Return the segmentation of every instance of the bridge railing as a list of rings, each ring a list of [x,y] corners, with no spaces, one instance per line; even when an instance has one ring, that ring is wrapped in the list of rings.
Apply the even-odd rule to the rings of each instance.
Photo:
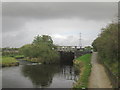
[[[75,51],[81,47],[73,46],[57,46],[57,51]]]

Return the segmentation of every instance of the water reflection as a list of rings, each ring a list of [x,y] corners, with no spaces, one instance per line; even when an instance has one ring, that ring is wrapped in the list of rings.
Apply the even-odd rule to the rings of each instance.
[[[64,66],[62,69],[62,74],[60,75],[63,75],[66,79],[67,80],[72,80],[77,81],[79,73],[79,71],[72,66]]]
[[[24,65],[23,67],[22,65],[21,71],[24,76],[30,79],[34,86],[35,87],[50,87],[55,85],[51,85],[53,82],[53,78],[56,77],[58,78],[56,79],[60,79],[63,80],[64,77],[65,80],[69,80],[76,81],[78,78],[78,74],[79,74],[77,70],[75,70],[73,66],[69,66],[63,65],[65,66],[53,65]],[[55,83],[55,80],[54,81]],[[61,85],[61,82],[60,83]]]
[[[41,87],[39,86],[43,87],[46,86],[44,87],[48,86],[47,87],[52,83],[52,79],[55,73],[59,72],[60,71],[60,67],[58,67],[51,65],[52,66],[48,65],[26,65],[22,67],[21,70],[24,76],[29,78],[36,87]]]

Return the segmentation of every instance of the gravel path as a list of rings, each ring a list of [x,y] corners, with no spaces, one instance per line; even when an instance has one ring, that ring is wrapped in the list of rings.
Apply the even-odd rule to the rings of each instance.
[[[92,68],[91,75],[90,75],[88,88],[112,88],[111,82],[110,81],[105,71],[104,67],[100,64],[98,63],[97,58],[97,52],[93,52],[93,54],[91,60]]]

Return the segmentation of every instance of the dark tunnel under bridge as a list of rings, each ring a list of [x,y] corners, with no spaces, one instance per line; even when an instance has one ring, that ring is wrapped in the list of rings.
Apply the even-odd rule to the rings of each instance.
[[[73,60],[80,56],[84,54],[84,48],[82,48],[75,46],[59,46],[58,45],[57,50],[60,54],[60,62],[64,64],[73,64]]]

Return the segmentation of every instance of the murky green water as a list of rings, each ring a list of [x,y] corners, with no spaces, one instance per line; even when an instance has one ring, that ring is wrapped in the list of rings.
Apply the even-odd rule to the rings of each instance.
[[[75,82],[78,78],[79,71],[78,73],[77,69],[76,71],[75,68],[71,65],[41,65],[25,64],[23,64],[18,66],[12,67],[7,67],[2,69],[2,87],[5,88],[71,88]]]

